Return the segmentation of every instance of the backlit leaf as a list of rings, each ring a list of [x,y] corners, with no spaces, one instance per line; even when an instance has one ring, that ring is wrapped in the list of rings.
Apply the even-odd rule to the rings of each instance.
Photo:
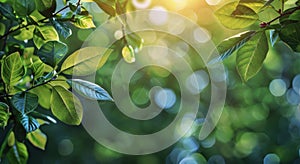
[[[96,27],[93,22],[93,19],[91,18],[94,18],[90,15],[76,15],[74,19],[76,20],[72,23],[77,27],[83,29],[87,29],[94,28]]]
[[[36,80],[43,75],[45,71],[44,72],[45,64],[37,57],[35,56],[31,58],[32,63],[30,67],[32,69],[34,77],[34,80]]]
[[[47,136],[39,129],[36,130],[27,134],[27,138],[31,143],[33,145],[36,147],[42,149],[40,150],[45,150],[45,148],[47,140]]]
[[[41,27],[36,27],[34,31],[34,33],[33,40],[37,48],[39,48],[48,41],[58,41],[59,39],[59,37],[56,31],[53,26],[43,26]]]
[[[104,65],[112,51],[113,50],[99,47],[86,47],[80,49],[76,51],[67,58],[64,61],[61,67],[61,72],[68,75],[82,76],[91,74],[93,73]]]
[[[128,46],[124,46],[122,50],[122,54],[123,58],[127,63],[131,63],[135,62],[135,54],[133,49],[131,45],[126,45]]]
[[[28,40],[33,38],[33,32],[35,28],[35,27],[36,26],[32,25],[30,26],[29,26],[26,28],[21,29],[19,34],[15,35],[14,34],[14,38],[21,41]]]
[[[63,122],[70,125],[78,125],[81,123],[83,111],[82,106],[78,98],[71,92],[60,86],[54,86],[52,89],[52,93],[50,101],[51,103],[51,108],[53,115]]]
[[[255,12],[257,13],[261,11],[261,10],[264,6],[265,2],[264,0],[240,0],[239,4],[242,4],[240,5],[246,6],[250,8]]]
[[[246,6],[240,5],[238,5],[238,2],[232,2],[225,5],[216,11],[215,14],[218,18],[221,23],[226,27],[232,29],[238,29],[245,28],[251,25],[256,22],[257,19],[258,21],[258,15],[250,8]]]
[[[21,60],[20,54],[17,52],[14,53],[10,55],[5,58],[4,59],[1,65],[1,76],[4,83],[10,86],[12,86],[16,84],[21,80],[23,75],[24,75],[24,69],[23,64]]]

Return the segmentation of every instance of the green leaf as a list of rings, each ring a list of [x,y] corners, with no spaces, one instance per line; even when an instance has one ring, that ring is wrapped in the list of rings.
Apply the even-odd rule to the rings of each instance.
[[[96,2],[99,7],[106,13],[111,16],[115,16],[116,14],[115,7],[114,9],[115,4],[111,3],[106,1],[107,2],[103,2],[103,0],[94,0],[92,1]]]
[[[71,92],[60,86],[54,86],[52,89],[52,93],[50,101],[51,103],[51,108],[53,115],[63,122],[70,125],[78,125],[81,123],[83,111],[82,106],[78,98]]]
[[[22,114],[26,114],[31,112],[37,108],[38,104],[38,96],[34,94],[27,92],[22,92],[14,95],[11,100],[13,106]]]
[[[59,39],[59,37],[55,29],[53,28],[55,27],[49,26],[43,26],[41,27],[36,27],[34,31],[34,33],[33,40],[37,48],[39,48],[48,41],[58,41]]]
[[[21,60],[20,55],[18,52],[16,52],[8,56],[2,61],[1,68],[1,75],[3,82],[9,86],[13,86],[19,82],[24,74],[24,69],[23,64]]]
[[[79,79],[72,79],[67,81],[70,83],[68,84],[72,85],[72,89],[73,89],[77,92],[82,96],[89,99],[96,100],[106,100],[113,101],[113,100],[109,94],[108,92],[98,85],[90,82],[88,81],[83,80]]]
[[[23,164],[27,163],[28,158],[28,154],[27,150],[26,145],[20,142],[15,142],[15,144],[8,150],[7,154],[8,162],[10,163],[19,164]]]
[[[265,2],[264,7],[271,5],[271,3],[275,0],[267,0],[269,1]]]
[[[17,119],[19,122],[23,127],[27,133],[34,131],[39,128],[40,125],[36,119],[31,116],[29,116],[25,114],[17,114]]]
[[[128,46],[124,46],[122,50],[122,54],[123,58],[127,63],[131,63],[135,62],[135,54],[133,49],[131,45],[126,45]]]
[[[237,65],[237,69],[241,77],[244,81],[248,80],[255,75],[256,75],[261,68],[264,60],[268,51],[268,44],[267,39],[265,33],[265,31],[259,31],[242,47],[238,50],[237,55],[236,61]]]
[[[255,31],[246,31],[241,33],[224,40],[217,46],[217,50],[220,56],[216,59],[213,59],[212,62],[218,62],[223,60],[229,56],[234,52],[244,45],[255,33]]]
[[[34,77],[34,80],[36,80],[43,75],[45,71],[44,72],[45,64],[37,57],[35,56],[31,58],[32,63],[30,67],[32,69]]]
[[[17,19],[13,12],[12,6],[6,3],[4,3],[0,2],[0,13],[8,19],[13,20],[17,20]]]
[[[13,36],[14,38],[21,41],[28,40],[33,38],[33,32],[35,28],[35,26],[33,25],[31,25],[26,28],[22,28],[18,34]]]
[[[10,116],[9,107],[6,103],[0,102],[0,127],[5,127],[7,124],[8,120]]]
[[[47,17],[47,18],[52,16],[52,13],[54,13],[56,8],[56,0],[35,0],[37,8],[37,9],[43,16]]]
[[[251,25],[256,22],[257,19],[258,21],[258,15],[250,8],[246,6],[240,5],[238,5],[238,2],[232,2],[225,5],[216,11],[215,14],[221,23],[226,27],[232,29],[238,29],[245,28]]]
[[[269,31],[270,35],[270,42],[273,48],[274,45],[277,41],[279,37],[279,34],[277,30],[272,29]]]
[[[44,85],[37,87],[29,91],[32,93],[36,94],[38,97],[38,102],[40,105],[42,107],[46,109],[50,109],[50,100],[49,102],[51,95],[51,91],[47,86]]]
[[[78,76],[83,76],[88,75],[93,73],[104,65],[112,51],[113,50],[109,49],[98,47],[86,47],[76,51],[67,58],[64,61],[61,67],[61,72],[65,73],[63,74]]]
[[[71,86],[67,83],[67,79],[63,76],[58,76],[56,79],[48,83],[52,86],[61,86],[67,89],[71,88],[69,87]]]
[[[6,30],[6,25],[4,23],[0,23],[0,36],[3,36],[5,34]],[[1,56],[0,54],[0,58],[1,60]]]
[[[8,146],[12,147],[15,143],[15,137],[14,132],[11,132],[9,135],[7,143]]]
[[[67,53],[68,52],[68,48],[67,45],[61,42],[57,41],[49,41],[42,45],[42,46],[37,52],[37,54],[43,62],[53,67],[55,67],[64,57]]]
[[[72,35],[72,31],[65,23],[57,21],[57,20],[54,19],[56,18],[52,18],[51,20],[50,18],[50,21],[59,34],[65,38],[65,39]]]
[[[289,45],[294,51],[299,52],[300,52],[300,22],[296,23],[289,24],[287,25],[282,28],[279,34],[280,39]]]
[[[34,0],[13,0],[13,7],[17,15],[20,16],[24,17],[31,14],[35,9],[35,4]]]
[[[125,36],[126,40],[129,45],[131,45],[134,50],[135,53],[138,53],[139,50],[142,49],[144,41],[140,36],[133,32]]]
[[[239,4],[245,6],[246,6],[252,9],[254,12],[259,13],[264,6],[265,2],[264,0],[240,0]]]
[[[39,129],[36,130],[27,134],[27,138],[31,143],[33,145],[38,148],[42,150],[45,150],[45,148],[47,140],[47,136]]]
[[[289,16],[289,19],[292,20],[299,21],[300,19],[300,10],[298,10],[296,11]]]
[[[94,28],[96,27],[93,22],[93,19],[91,18],[94,18],[90,15],[76,15],[74,19],[76,20],[72,23],[77,27],[83,29],[87,29]]]

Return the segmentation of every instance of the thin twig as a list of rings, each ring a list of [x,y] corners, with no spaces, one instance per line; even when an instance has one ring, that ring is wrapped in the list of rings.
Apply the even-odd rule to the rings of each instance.
[[[283,13],[279,16],[275,18],[268,22],[266,23],[269,25],[275,21],[279,19],[284,16],[289,15],[293,13],[298,10],[300,10],[300,6],[297,7],[293,10],[289,12]]]

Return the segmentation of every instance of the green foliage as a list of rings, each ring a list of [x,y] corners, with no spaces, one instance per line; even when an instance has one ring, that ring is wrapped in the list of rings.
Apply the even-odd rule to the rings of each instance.
[[[55,116],[62,121],[67,124],[74,125],[78,125],[81,123],[83,110],[81,105],[79,99],[69,91],[64,88],[60,86],[55,86],[52,88],[51,101],[50,99],[51,105],[51,110],[54,115]]]
[[[15,144],[11,147],[10,148],[8,151],[7,155],[8,161],[9,163],[13,163],[22,164],[27,163],[28,158],[28,154],[27,150],[26,145],[20,142],[15,142]]]
[[[57,41],[49,41],[42,45],[42,46],[37,52],[37,54],[43,62],[53,67],[54,67],[64,58],[67,53],[68,49],[67,45],[64,44],[64,43]]]
[[[37,48],[39,48],[44,44],[49,41],[55,41],[59,40],[59,36],[58,36],[57,32],[53,26],[44,26],[40,27],[36,27],[34,33],[33,40]]]
[[[243,5],[243,3],[233,2],[227,4],[218,10],[216,11],[216,15],[222,24],[226,27],[232,29],[236,29],[245,28],[255,23],[258,18],[258,16],[252,9],[248,7]]]
[[[237,69],[243,81],[246,81],[253,77],[258,73],[262,66],[268,52],[269,51],[268,40],[273,47],[275,43],[281,40],[287,44],[296,52],[300,52],[299,21],[299,16],[300,6],[285,9],[285,1],[281,1],[281,8],[277,11],[275,4],[277,1],[270,0],[266,2],[258,0],[250,0],[252,1],[240,0],[242,1],[237,1],[226,4],[216,11],[215,14],[224,26],[230,29],[239,29],[248,28],[259,20],[261,16],[269,14],[270,10],[263,10],[266,8],[273,10],[279,13],[279,16],[272,19],[268,22],[261,22],[259,27],[250,27],[252,32],[245,32],[237,36],[232,37],[225,40],[218,45],[217,49],[220,55],[219,59],[213,59],[212,62],[222,60],[237,51],[236,61]],[[266,37],[265,32],[270,33]]]
[[[56,7],[56,0],[35,0],[36,6],[37,6],[37,10],[44,16],[47,17],[51,17],[52,13],[55,11]]]
[[[11,0],[13,1],[12,4],[13,2],[13,7],[15,11],[18,16],[24,17],[31,14],[35,9],[35,2],[33,0],[27,1],[29,0]]]
[[[11,102],[15,109],[22,114],[27,114],[31,112],[37,108],[38,104],[38,96],[34,94],[27,92],[21,92],[16,94],[12,97]]]
[[[265,33],[265,31],[262,31],[258,32],[248,41],[237,51],[237,56],[236,60],[237,66],[238,71],[243,80],[247,81],[248,80],[256,74],[261,68],[268,51],[268,46],[267,39]]]
[[[38,129],[34,131],[27,134],[27,139],[36,147],[42,150],[45,150],[47,140],[47,136],[40,130]]]
[[[122,50],[122,55],[124,59],[127,63],[131,63],[135,62],[135,54],[133,49],[131,45],[127,45],[129,46],[124,46]]]
[[[229,38],[223,41],[222,43],[218,45],[217,49],[220,55],[220,58],[217,60],[222,60],[229,56],[230,55],[236,50],[243,46],[255,33],[255,31],[248,31],[241,33],[235,36]]]
[[[0,127],[4,127],[6,126],[10,115],[9,110],[9,106],[6,104],[2,102],[0,102]]]
[[[300,27],[300,22],[295,23],[289,24],[285,26],[280,30],[279,35],[280,39],[289,45],[294,51],[299,52],[300,52],[300,32],[299,25]]]
[[[95,68],[99,69],[100,68],[104,65],[112,51],[113,50],[99,47],[85,47],[83,48],[78,50],[73,53],[67,58],[66,58],[62,64],[61,68],[61,72],[68,75],[83,76],[91,74],[95,72],[96,70]],[[95,61],[100,61],[97,63],[93,61]]]
[[[24,74],[24,69],[20,55],[18,52],[14,52],[16,53],[11,54],[3,59],[1,66],[1,76],[4,83],[8,86],[13,86],[19,82],[22,78]]]
[[[113,101],[110,95],[101,87],[91,82],[78,79],[70,79],[70,76],[66,77],[64,75],[84,76],[94,72],[105,64],[112,51],[109,47],[102,48],[96,47],[89,47],[77,50],[72,54],[68,54],[68,45],[62,42],[60,38],[68,39],[72,34],[71,25],[84,29],[95,28],[93,18],[80,2],[75,4],[69,3],[62,8],[57,10],[56,0],[9,0],[0,2],[0,39],[1,37],[0,48],[1,75],[0,82],[0,126],[6,133],[2,134],[5,139],[0,148],[0,161],[7,161],[10,163],[26,163],[28,158],[28,153],[24,140],[26,139],[34,146],[45,151],[47,140],[47,136],[39,128],[42,124],[56,123],[56,121],[51,115],[63,122],[70,125],[78,125],[82,122],[83,109],[80,101],[70,90],[72,86],[81,96],[95,100],[106,100]],[[51,109],[50,114],[42,109]],[[65,10],[70,10],[64,14],[61,13]],[[121,5],[117,10],[121,10]]]

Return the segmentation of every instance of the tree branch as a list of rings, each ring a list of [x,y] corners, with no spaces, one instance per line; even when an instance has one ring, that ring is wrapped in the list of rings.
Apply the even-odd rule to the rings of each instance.
[[[263,23],[267,26],[262,26],[262,28],[265,28],[266,27],[275,21],[279,19],[284,16],[289,15],[290,15],[295,12],[295,11],[300,10],[300,6],[297,7],[293,10],[289,12],[283,13],[277,17],[276,17],[270,21],[269,22],[265,22]]]

